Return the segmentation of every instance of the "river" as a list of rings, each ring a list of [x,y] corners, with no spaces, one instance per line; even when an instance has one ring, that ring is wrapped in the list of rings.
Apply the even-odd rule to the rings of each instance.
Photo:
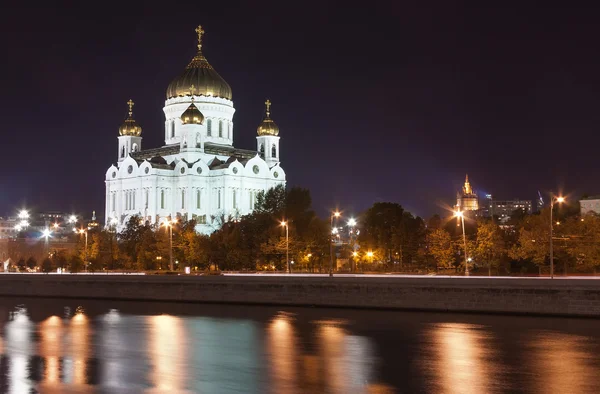
[[[108,301],[45,299],[20,299],[2,298],[0,302],[0,392],[22,393],[286,393],[495,393],[516,392],[539,393],[600,393],[600,320],[333,309]]]

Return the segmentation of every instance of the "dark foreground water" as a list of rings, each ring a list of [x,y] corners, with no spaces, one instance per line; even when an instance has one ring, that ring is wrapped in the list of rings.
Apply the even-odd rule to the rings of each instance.
[[[394,392],[471,393],[535,392],[540,393],[600,393],[600,321],[589,320],[348,310],[149,303],[24,299],[0,299],[0,392],[17,393],[94,393],[390,393]]]

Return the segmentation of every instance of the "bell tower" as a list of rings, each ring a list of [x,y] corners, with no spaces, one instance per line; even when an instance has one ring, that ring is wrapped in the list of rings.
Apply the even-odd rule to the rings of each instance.
[[[267,163],[271,167],[272,167],[280,162],[279,140],[280,140],[278,127],[270,117],[270,112],[271,102],[267,99],[265,103],[265,115],[262,122],[257,129],[257,149],[260,155]]]
[[[130,99],[127,103],[129,109],[127,118],[119,129],[119,135],[118,139],[119,143],[118,152],[118,163],[122,162],[126,158],[128,157],[130,153],[140,151],[142,139],[141,135],[142,129],[137,123],[134,118],[132,109],[135,103]]]

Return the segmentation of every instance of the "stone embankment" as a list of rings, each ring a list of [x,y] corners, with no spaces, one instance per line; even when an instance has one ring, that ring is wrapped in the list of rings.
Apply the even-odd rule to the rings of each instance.
[[[213,303],[285,305],[327,307],[376,308],[411,310],[567,316],[600,317],[600,280],[588,279],[519,279],[421,277],[417,278],[322,277],[242,276],[181,276],[71,275],[0,274],[0,296],[27,297],[47,297]]]

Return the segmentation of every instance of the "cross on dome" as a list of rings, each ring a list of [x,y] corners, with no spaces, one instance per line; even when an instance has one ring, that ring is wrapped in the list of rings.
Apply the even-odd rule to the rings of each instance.
[[[129,116],[133,115],[132,114],[132,110],[134,103],[130,98],[127,103],[129,107]]]
[[[198,35],[198,50],[201,51],[202,45],[202,37],[205,32],[202,28],[202,27],[200,24],[195,30],[195,31]]]
[[[271,103],[269,99],[268,98],[265,102],[266,108],[266,114],[268,118],[270,115],[270,109]]]

